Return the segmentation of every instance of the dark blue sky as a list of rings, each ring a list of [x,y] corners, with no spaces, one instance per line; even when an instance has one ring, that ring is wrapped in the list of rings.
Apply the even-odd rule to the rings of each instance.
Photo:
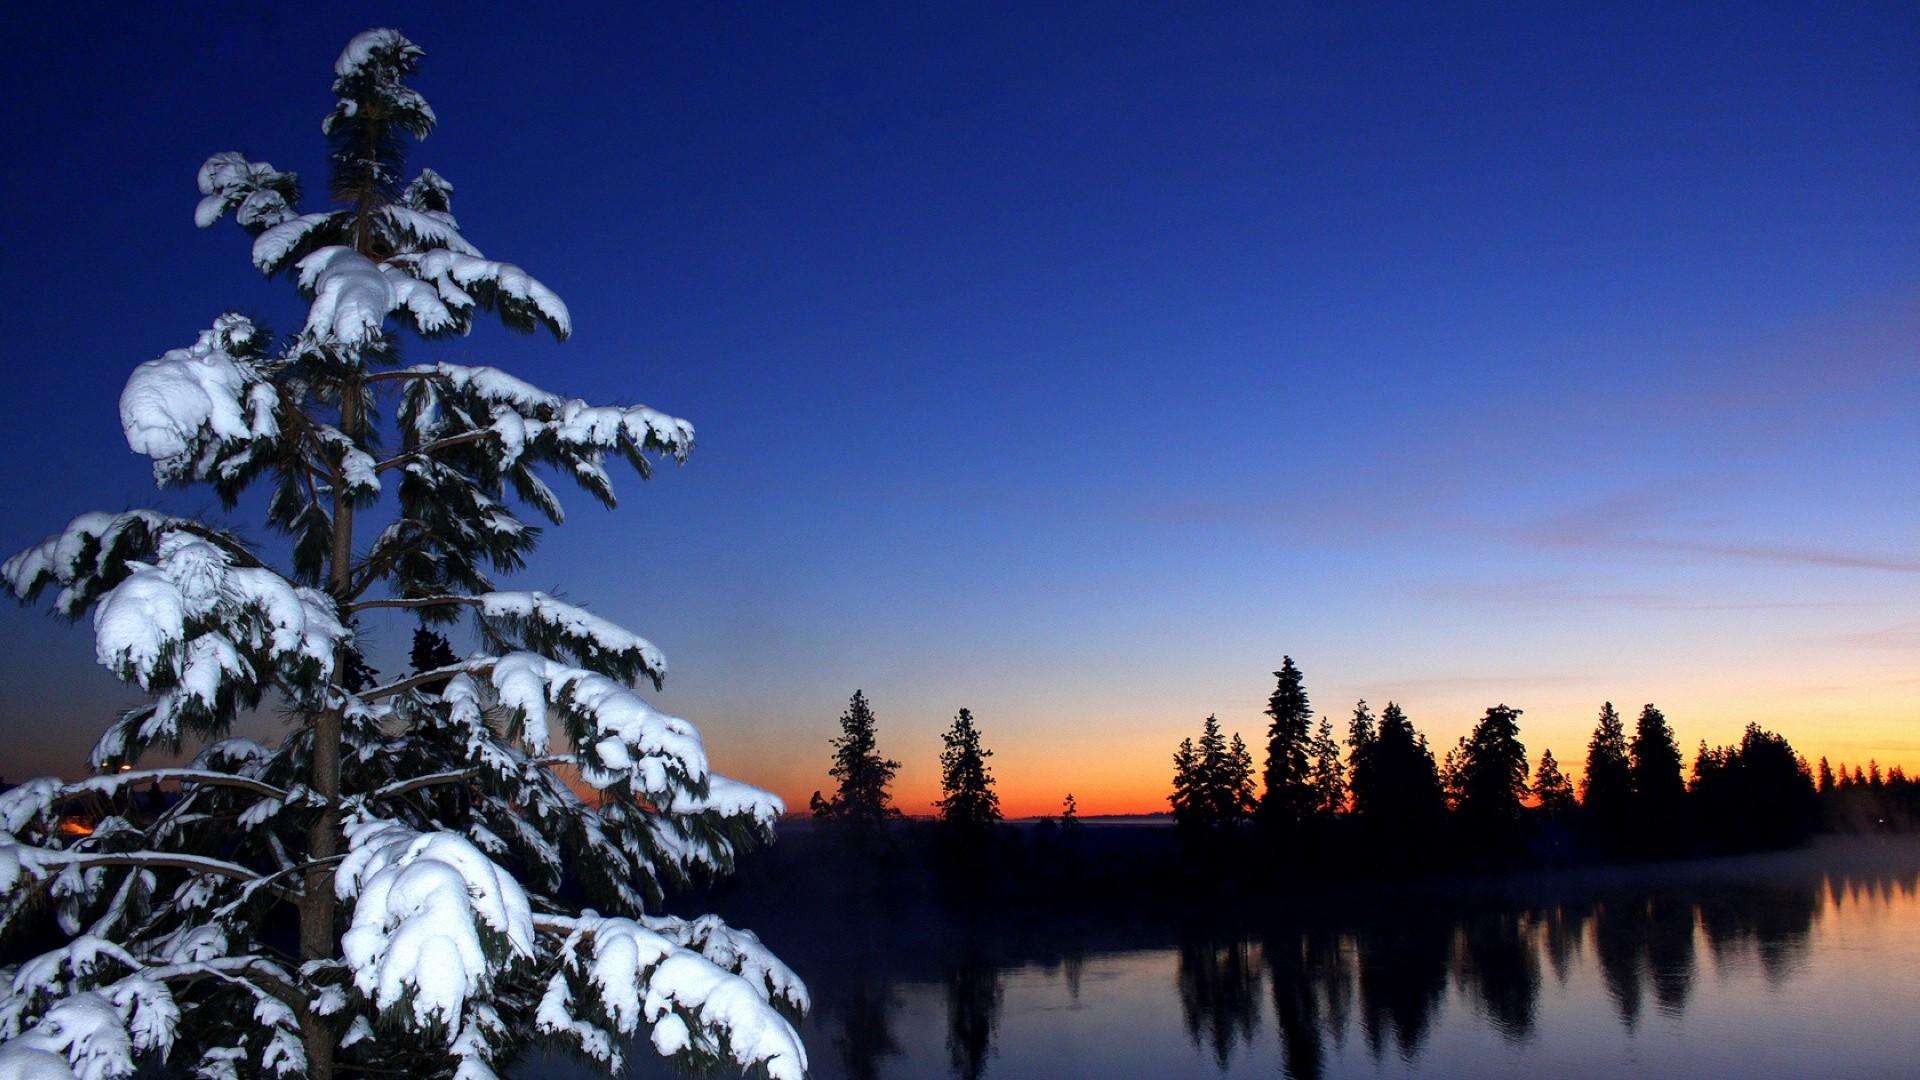
[[[238,230],[192,228],[193,172],[209,152],[237,148],[323,185],[330,61],[355,30],[395,24],[429,51],[419,80],[442,126],[412,157],[452,179],[465,231],[488,255],[519,262],[568,299],[579,331],[566,346],[491,329],[408,354],[501,365],[557,391],[652,404],[696,423],[700,449],[604,514],[579,497],[526,576],[649,634],[675,665],[663,703],[703,724],[720,765],[799,797],[824,781],[826,736],[851,689],[866,687],[915,798],[930,785],[938,730],[961,704],[980,716],[1015,811],[1078,791],[1088,809],[1148,808],[1173,743],[1210,711],[1252,736],[1280,653],[1296,656],[1322,709],[1398,696],[1443,745],[1495,699],[1526,708],[1529,745],[1572,761],[1601,699],[1662,702],[1689,743],[1761,719],[1814,753],[1919,760],[1920,442],[1920,13],[1910,5],[1513,5],[1449,9],[1201,5],[695,6],[660,9],[345,5],[18,15],[4,47],[17,90],[5,184],[11,392],[0,403],[0,547],[15,551],[87,508],[213,509],[204,492],[157,494],[119,435],[114,402],[126,374],[235,306],[296,326],[298,302],[251,271]],[[0,612],[1,774],[73,769],[105,710],[128,697],[91,664],[89,636],[29,609]]]

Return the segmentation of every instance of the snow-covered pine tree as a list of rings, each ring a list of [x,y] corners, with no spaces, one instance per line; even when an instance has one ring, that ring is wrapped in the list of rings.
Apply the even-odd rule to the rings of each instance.
[[[159,484],[208,483],[229,504],[254,480],[270,483],[269,522],[292,541],[285,571],[219,526],[147,511],[89,514],[4,564],[4,581],[24,600],[54,588],[60,614],[92,614],[99,661],[152,699],[112,722],[91,753],[92,780],[33,779],[0,797],[0,931],[57,934],[64,944],[0,974],[0,1077],[118,1079],[144,1063],[207,1077],[394,1075],[485,1077],[527,1041],[547,1039],[617,1071],[630,1036],[671,1058],[798,1080],[807,1061],[788,1017],[806,1009],[806,988],[751,935],[716,920],[660,915],[664,889],[729,867],[741,847],[769,839],[781,803],[770,794],[712,773],[696,729],[649,706],[634,687],[662,681],[666,662],[648,641],[548,594],[494,590],[487,573],[519,569],[538,536],[508,497],[559,524],[562,507],[540,473],[560,471],[611,507],[610,456],[648,475],[651,455],[684,460],[694,440],[690,424],[644,407],[588,406],[487,367],[398,364],[391,324],[434,338],[465,334],[480,311],[566,339],[572,322],[560,298],[516,266],[483,257],[451,216],[452,185],[429,169],[403,179],[401,141],[432,130],[434,110],[405,83],[423,52],[394,30],[356,35],[335,63],[331,210],[301,214],[297,177],[231,152],[213,155],[200,170],[199,226],[234,214],[262,273],[288,274],[309,305],[304,326],[283,342],[238,313],[133,372],[119,404],[130,447],[151,457]],[[362,621],[412,615],[443,625],[470,614],[483,648],[466,659],[375,685],[356,685]],[[178,790],[159,810],[107,816],[81,837],[56,828],[64,804],[160,782]],[[228,735],[236,715],[275,700],[293,719],[277,746]],[[175,752],[201,746],[187,767],[138,768],[146,751]]]

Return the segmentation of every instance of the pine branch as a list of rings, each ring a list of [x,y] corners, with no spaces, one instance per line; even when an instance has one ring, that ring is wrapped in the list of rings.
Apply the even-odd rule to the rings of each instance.
[[[436,370],[402,369],[369,373],[363,376],[363,381],[369,383],[409,380],[430,380],[444,377]]]
[[[344,860],[346,855],[334,855],[321,859],[308,860],[297,864],[288,861],[278,870],[243,886],[241,895],[211,913],[211,920],[217,920],[230,914],[249,900],[255,892],[262,888],[274,888],[290,900],[298,899],[299,891],[278,883],[279,879],[320,866],[336,864]]]
[[[194,769],[150,769],[109,774],[78,782],[61,789],[56,798],[87,793],[109,794],[125,785],[151,780],[177,780],[183,783],[234,788],[285,801],[292,797],[289,791],[264,782],[233,774]]]
[[[257,956],[227,957],[143,969],[139,973],[142,977],[164,982],[177,981],[190,982],[209,977],[240,985],[256,993],[274,997],[298,1015],[311,1008],[305,994],[293,983],[286,978],[277,964]]]
[[[479,766],[422,776],[384,786],[348,801],[362,803],[377,800],[394,798],[425,788],[465,782],[481,775],[482,770]],[[555,754],[526,759],[522,764],[535,767],[546,767],[554,765],[577,765],[573,754]]]
[[[435,596],[414,598],[388,598],[357,602],[349,606],[349,611],[356,614],[365,610],[388,608],[414,609],[463,605],[479,607],[484,602],[478,597],[455,595],[439,595]]]
[[[358,569],[360,580],[351,587],[342,599],[349,602],[356,599],[373,585],[384,578],[391,565],[407,552],[418,548],[422,542],[431,538],[431,531],[425,523],[411,518],[403,518],[394,524],[410,526],[417,531],[415,536],[404,541],[397,541],[382,550],[380,543],[377,539],[373,550]]]
[[[38,849],[34,856],[35,861],[85,869],[97,866],[120,866],[183,869],[222,876],[245,883],[263,882],[266,876],[238,864],[201,856],[153,851],[140,851],[88,854],[79,854],[53,849]]]
[[[387,785],[361,796],[361,801],[368,801],[394,798],[425,788],[465,782],[478,776],[481,771],[476,767],[416,777],[406,781]]]
[[[413,460],[427,457],[439,450],[475,442],[491,437],[497,437],[498,433],[490,428],[474,430],[432,441],[378,463],[375,468],[375,473],[382,473],[401,466]]]
[[[491,669],[498,659],[489,657],[476,660],[464,661],[458,664],[418,673],[403,679],[354,695],[363,702],[372,702],[401,694],[423,685],[439,681],[463,674],[472,674]]]

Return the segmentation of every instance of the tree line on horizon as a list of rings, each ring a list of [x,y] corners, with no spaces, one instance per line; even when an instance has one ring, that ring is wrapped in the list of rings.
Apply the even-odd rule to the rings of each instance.
[[[1184,841],[1203,855],[1218,855],[1221,844],[1254,840],[1266,851],[1319,859],[1361,857],[1407,867],[1501,863],[1532,850],[1571,849],[1616,859],[1790,846],[1820,827],[1899,827],[1920,817],[1920,793],[1899,767],[1810,765],[1783,736],[1751,723],[1736,743],[1714,747],[1701,740],[1690,765],[1664,712],[1651,702],[1641,709],[1631,729],[1611,701],[1601,705],[1576,786],[1550,748],[1532,759],[1521,738],[1521,710],[1502,703],[1489,707],[1470,732],[1439,755],[1396,701],[1376,713],[1364,699],[1355,704],[1341,739],[1328,718],[1314,715],[1301,669],[1285,656],[1264,713],[1269,720],[1261,763],[1239,733],[1225,733],[1216,715],[1205,718],[1198,738],[1183,738],[1174,752],[1169,808]],[[847,836],[869,836],[903,816],[888,790],[901,765],[878,750],[876,717],[863,692],[856,691],[841,717],[829,774],[837,783],[831,797],[816,790],[809,803],[815,820]],[[1002,818],[986,747],[970,710],[961,709],[943,736],[941,798],[934,804],[938,819],[953,834],[983,835]],[[1078,826],[1077,803],[1067,794],[1058,826]]]
[[[1690,768],[1664,712],[1651,702],[1642,708],[1630,732],[1612,702],[1603,703],[1587,746],[1578,790],[1548,748],[1533,763],[1521,738],[1521,710],[1502,703],[1489,707],[1470,731],[1439,757],[1395,701],[1376,717],[1364,699],[1353,708],[1344,741],[1336,740],[1330,721],[1322,716],[1316,726],[1301,670],[1286,656],[1266,710],[1269,722],[1261,789],[1256,793],[1241,737],[1225,740],[1215,717],[1206,718],[1199,741],[1184,740],[1176,750],[1170,802],[1176,822],[1193,836],[1249,831],[1282,848],[1313,849],[1336,843],[1417,863],[1443,851],[1464,866],[1507,859],[1531,842],[1573,843],[1612,857],[1664,857],[1698,851],[1752,850],[1801,842],[1822,823],[1843,789],[1905,796],[1906,780],[1898,770],[1838,779],[1823,757],[1816,772],[1783,736],[1753,724],[1730,746],[1699,744]]]

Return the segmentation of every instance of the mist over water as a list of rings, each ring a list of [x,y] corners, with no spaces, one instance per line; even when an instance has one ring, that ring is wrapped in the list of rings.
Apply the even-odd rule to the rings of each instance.
[[[1514,878],[1337,900],[1229,923],[1204,911],[1110,918],[1010,909],[962,919],[943,912],[848,910],[837,920],[780,920],[772,908],[747,921],[809,981],[816,1007],[802,1029],[817,1078],[1401,1077],[1559,1077],[1668,1076],[1763,1078],[1907,1075],[1920,1044],[1920,844],[1906,838],[1827,840],[1807,852]],[[628,1076],[674,1076],[641,1045]],[[562,1061],[527,1061],[518,1076],[572,1076]]]

